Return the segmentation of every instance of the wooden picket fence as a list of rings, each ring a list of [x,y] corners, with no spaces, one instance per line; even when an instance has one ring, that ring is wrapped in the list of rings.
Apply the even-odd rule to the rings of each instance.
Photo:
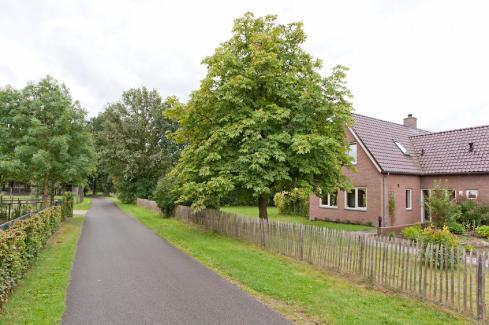
[[[448,247],[440,245],[428,245],[399,238],[371,234],[340,231],[323,227],[275,221],[263,221],[257,218],[242,217],[234,214],[209,209],[194,214],[188,206],[177,206],[174,217],[182,220],[200,225],[215,232],[261,246],[267,250],[307,262],[318,267],[362,278],[371,284],[412,295],[460,312],[479,320],[486,320],[486,272],[489,257],[487,251],[474,251],[468,252],[462,247]]]

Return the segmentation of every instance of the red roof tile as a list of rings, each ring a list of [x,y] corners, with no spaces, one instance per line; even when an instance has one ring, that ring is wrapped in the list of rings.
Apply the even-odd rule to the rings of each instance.
[[[357,114],[353,114],[355,122],[352,128],[383,171],[391,173],[424,175],[445,174],[489,173],[489,126],[471,128],[433,133],[419,129],[410,128],[403,125]],[[407,150],[406,156],[396,145],[396,141],[402,144]],[[473,151],[469,152],[469,143],[473,143]]]

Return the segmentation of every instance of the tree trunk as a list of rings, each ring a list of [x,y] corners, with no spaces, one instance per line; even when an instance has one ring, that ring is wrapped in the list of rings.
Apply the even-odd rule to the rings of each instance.
[[[265,195],[261,195],[263,196],[260,196],[258,201],[259,209],[259,218],[267,220],[268,219],[267,206],[268,197]]]
[[[44,180],[43,185],[43,206],[45,207],[49,206],[49,190],[48,181],[46,180]]]

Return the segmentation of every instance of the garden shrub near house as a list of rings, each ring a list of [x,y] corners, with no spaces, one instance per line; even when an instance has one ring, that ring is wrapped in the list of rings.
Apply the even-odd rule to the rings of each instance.
[[[63,207],[59,206],[53,206],[37,213],[27,219],[18,221],[5,231],[0,231],[0,307],[6,301],[9,293],[14,288],[18,281],[28,269],[38,254],[49,238],[55,231],[63,219],[69,215],[63,215]]]
[[[450,192],[447,186],[443,186],[438,182],[434,182],[434,188],[431,192],[431,196],[427,199],[426,204],[430,211],[431,217],[432,222],[435,227],[441,228],[456,220],[460,218],[461,214],[461,209],[459,205],[451,198]]]
[[[280,214],[286,214],[295,215],[308,216],[309,207],[308,200],[308,192],[297,188],[294,188],[291,192],[285,191],[276,193],[274,197],[274,203],[278,210]]]
[[[464,233],[465,232],[465,228],[464,225],[461,224],[454,221],[448,224],[448,228],[451,233],[460,235]]]
[[[476,231],[477,236],[484,238],[489,238],[489,226],[485,225],[484,225],[476,228],[475,233]]]
[[[459,244],[458,238],[453,234],[449,230],[448,226],[445,226],[441,229],[435,228],[430,226],[423,229],[420,225],[416,225],[403,229],[402,234],[406,239],[420,241],[427,245],[428,243],[435,244],[440,244],[446,246],[455,246]]]
[[[458,205],[460,208],[460,214],[456,220],[458,222],[464,225],[467,229],[471,229],[473,230],[477,227],[481,225],[489,225],[489,204],[485,202],[476,201],[472,200],[464,200],[458,203]]]

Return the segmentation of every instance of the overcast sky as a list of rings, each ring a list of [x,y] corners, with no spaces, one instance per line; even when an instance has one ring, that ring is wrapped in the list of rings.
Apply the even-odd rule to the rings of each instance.
[[[9,84],[19,88],[48,74],[65,83],[92,116],[101,111],[107,103],[117,100],[125,89],[144,85],[158,90],[162,96],[176,95],[185,101],[205,74],[205,67],[200,64],[204,57],[213,53],[214,48],[230,37],[233,20],[249,10],[258,15],[277,14],[280,22],[302,21],[308,38],[304,48],[324,62],[323,75],[328,74],[331,67],[340,63],[350,68],[348,83],[354,97],[354,108],[358,113],[398,122],[410,112],[418,118],[418,126],[430,130],[441,130],[489,124],[489,1],[389,1],[269,1],[192,1],[98,0],[80,1],[0,0],[0,87]]]

